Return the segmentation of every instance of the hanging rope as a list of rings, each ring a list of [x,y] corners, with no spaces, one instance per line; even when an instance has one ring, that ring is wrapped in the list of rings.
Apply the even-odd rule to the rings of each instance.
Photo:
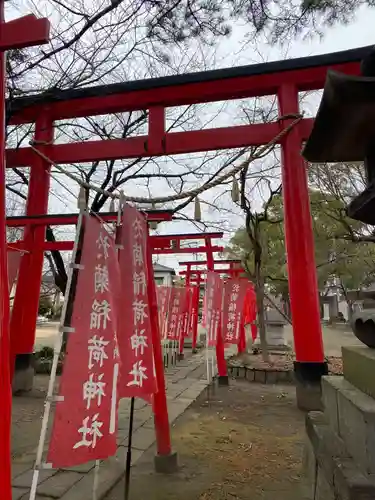
[[[180,200],[191,197],[194,198],[206,191],[223,183],[238,173],[245,168],[252,162],[262,156],[271,149],[302,120],[303,115],[298,114],[294,115],[288,115],[284,117],[280,117],[278,121],[294,118],[292,122],[282,130],[270,141],[265,145],[259,148],[257,152],[226,173],[207,183],[200,187],[178,194],[172,195],[165,197],[150,198],[142,197],[123,196],[124,202],[144,203],[148,203],[152,204],[163,203]],[[42,152],[34,146],[37,145],[49,145],[45,143],[30,141],[29,143],[32,150],[44,160],[52,165],[59,171],[79,184],[83,188],[92,190],[111,199],[119,199],[121,195],[100,188],[92,184],[86,182],[74,174],[68,171],[56,163]]]

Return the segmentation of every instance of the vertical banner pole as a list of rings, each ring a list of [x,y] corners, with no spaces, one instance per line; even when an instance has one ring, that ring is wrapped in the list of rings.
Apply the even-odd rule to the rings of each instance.
[[[128,442],[127,453],[126,457],[125,480],[125,484],[124,499],[129,500],[130,486],[130,473],[131,469],[132,447],[132,436],[133,432],[134,412],[135,399],[133,396],[131,399],[130,414],[129,423]]]
[[[192,327],[193,331],[192,332],[192,348],[193,352],[195,352],[197,347],[198,327],[199,308],[200,300],[200,294],[201,276],[199,272],[197,275],[197,290],[195,308],[196,306],[196,313]]]
[[[80,187],[78,202],[78,206],[80,210],[78,218],[76,232],[70,266],[68,272],[67,282],[59,327],[59,331],[57,335],[54,350],[54,354],[49,382],[45,404],[41,430],[37,451],[35,465],[29,499],[35,500],[39,473],[42,463],[43,452],[46,439],[48,424],[53,398],[54,386],[56,378],[58,363],[61,350],[64,332],[66,330],[65,326],[65,322],[69,300],[69,296],[72,284],[73,273],[76,260],[83,220],[86,208],[86,194],[84,189]]]
[[[1,102],[0,145],[0,178],[1,182],[0,205],[0,312],[1,321],[0,340],[0,387],[1,407],[2,407],[0,423],[0,480],[1,496],[2,500],[11,500],[12,495],[11,490],[11,428],[12,402],[10,358],[9,296],[8,283],[7,256],[6,229],[5,178],[5,148],[6,136],[5,113],[5,93],[6,83],[5,56],[4,52],[0,52],[0,98]],[[4,13],[4,0],[0,0],[0,27],[5,24]]]
[[[98,500],[98,488],[99,484],[100,464],[100,460],[96,460],[95,463],[94,475],[93,490],[93,500]]]
[[[180,337],[179,346],[179,358],[182,359],[184,355],[185,330],[189,327],[188,326],[185,322],[185,314],[184,312],[184,316],[182,332]],[[187,290],[190,284],[190,274],[191,268],[188,264],[187,269],[187,271],[185,283],[185,288],[187,292]],[[187,296],[189,295],[185,294],[185,301],[186,303]]]

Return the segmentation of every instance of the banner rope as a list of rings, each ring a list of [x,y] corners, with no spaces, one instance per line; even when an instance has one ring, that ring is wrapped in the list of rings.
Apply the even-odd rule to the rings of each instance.
[[[206,191],[221,184],[238,173],[245,168],[251,163],[262,156],[271,149],[303,119],[303,114],[294,114],[280,117],[278,121],[295,118],[292,122],[282,130],[270,141],[265,145],[259,148],[259,150],[241,163],[233,168],[228,172],[209,182],[201,186],[182,193],[172,195],[164,197],[146,198],[148,197],[135,197],[111,192],[84,181],[80,178],[59,165],[37,148],[36,145],[50,145],[47,143],[31,141],[29,143],[32,150],[44,160],[52,165],[60,172],[64,174],[72,180],[76,182],[82,187],[96,192],[112,199],[118,199],[122,198],[124,202],[143,203],[151,203],[149,204],[164,203],[180,200],[191,197],[194,198]]]

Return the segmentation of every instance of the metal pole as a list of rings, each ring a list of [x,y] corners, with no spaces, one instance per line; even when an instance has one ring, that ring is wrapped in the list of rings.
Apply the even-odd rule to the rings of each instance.
[[[225,362],[224,344],[221,331],[221,328],[219,328],[217,340],[216,351],[216,358],[219,381],[220,384],[220,381],[224,383],[228,381],[227,369],[226,360]],[[214,271],[214,261],[211,241],[208,237],[206,243],[207,253],[207,271]]]
[[[12,496],[11,479],[11,422],[12,400],[10,373],[10,351],[9,324],[9,300],[7,258],[6,229],[5,177],[5,143],[6,139],[5,122],[5,80],[6,76],[5,67],[5,56],[4,52],[0,52],[0,94],[1,108],[0,112],[1,116],[0,133],[0,178],[1,182],[0,201],[0,316],[1,320],[0,343],[0,389],[1,407],[0,430],[0,496],[2,500],[11,500]],[[4,14],[4,0],[0,0],[0,26],[5,23]]]
[[[70,291],[72,286],[73,274],[74,270],[79,268],[76,263],[77,253],[79,245],[81,230],[86,207],[86,198],[84,189],[81,187],[78,201],[80,210],[79,216],[77,224],[76,235],[71,261],[69,268],[65,296],[60,320],[59,331],[57,335],[54,350],[54,354],[49,382],[45,404],[41,430],[39,442],[37,450],[35,465],[30,493],[29,500],[35,500],[38,481],[39,476],[39,472],[42,466],[42,462],[44,447],[47,435],[47,431],[52,402],[56,400],[53,395],[58,363],[62,345],[64,333],[72,330],[65,326],[65,322],[69,300]]]
[[[128,440],[128,444],[126,458],[125,478],[125,482],[124,499],[127,500],[129,499],[130,487],[130,473],[131,469],[132,447],[132,437],[133,431],[134,413],[135,399],[133,396],[131,399],[130,414],[129,425]]]

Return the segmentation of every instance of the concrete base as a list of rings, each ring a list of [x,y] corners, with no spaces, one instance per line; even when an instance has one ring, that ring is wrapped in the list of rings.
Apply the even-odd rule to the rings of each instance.
[[[297,406],[300,410],[305,411],[321,411],[323,408],[322,399],[321,386],[320,382],[313,383],[303,382],[299,380],[296,380],[296,394]]]
[[[12,385],[12,391],[14,395],[21,394],[31,391],[33,387],[34,371],[34,354],[19,354],[16,355],[14,375]]]
[[[362,471],[358,464],[349,454],[342,439],[333,432],[323,414],[317,412],[308,414],[306,421],[306,431],[308,439],[305,447],[304,474],[302,497],[305,500],[367,500],[375,498],[375,484],[371,477]]]
[[[157,473],[168,474],[172,474],[178,471],[178,457],[176,452],[173,452],[168,455],[156,455],[154,458],[154,468]]]
[[[178,353],[177,358],[178,361],[180,361],[184,360],[184,353]]]
[[[375,399],[375,378],[373,375],[375,371],[375,350],[364,346],[355,346],[351,347],[342,347],[343,368],[345,379],[358,389],[374,399]]]
[[[229,379],[228,375],[224,376],[218,376],[218,385],[221,386],[229,386]]]

